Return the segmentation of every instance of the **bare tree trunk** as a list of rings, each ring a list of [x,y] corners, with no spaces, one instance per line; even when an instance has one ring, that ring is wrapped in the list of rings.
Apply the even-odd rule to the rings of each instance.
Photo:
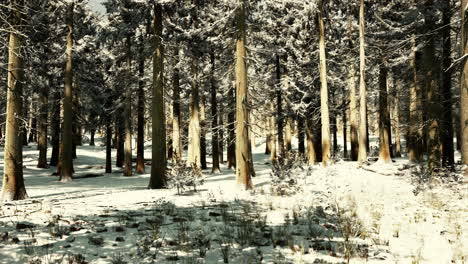
[[[132,108],[131,110],[132,103],[132,95],[131,86],[129,82],[127,82],[127,86],[125,91],[124,114],[125,139],[124,144],[124,161],[123,176],[132,176],[133,172],[132,154]],[[127,46],[128,50],[127,59],[127,69],[129,76],[131,73],[131,65],[132,61],[131,56],[131,38],[129,35],[127,38]]]
[[[453,141],[454,133],[452,119],[453,121],[452,110],[452,95],[451,88],[452,84],[451,80],[452,76],[452,70],[447,70],[451,64],[451,41],[450,34],[451,28],[450,24],[451,16],[451,1],[443,1],[444,6],[443,9],[443,23],[444,27],[442,30],[442,38],[443,42],[442,47],[442,69],[443,67],[442,76],[442,92],[443,100],[442,98],[443,112],[441,126],[442,156],[442,165],[445,167],[453,167],[454,163],[454,148]]]
[[[182,157],[181,129],[181,111],[180,106],[181,102],[180,99],[179,68],[175,66],[173,74],[173,104],[172,111],[173,109],[172,128],[172,140],[173,148],[174,154],[173,152],[173,157],[176,162],[180,161]],[[176,63],[179,63],[179,49],[177,46],[175,52]]]
[[[400,88],[399,81],[394,87],[394,94],[393,92],[394,97],[393,112],[393,116],[395,132],[395,157],[401,157],[401,136],[400,115],[400,109],[399,111],[400,103],[400,97],[399,92]]]
[[[428,163],[428,169],[431,174],[433,174],[440,168],[441,162],[440,126],[440,114],[442,110],[440,103],[438,81],[437,75],[440,71],[437,60],[435,56],[435,49],[433,36],[429,36],[424,51],[425,76],[427,83],[427,111],[428,116],[427,139]],[[426,18],[426,27],[429,33],[430,32],[435,29],[435,23],[429,15]],[[433,4],[433,0],[427,0],[425,4],[430,8]]]
[[[53,104],[51,122],[51,141],[52,149],[51,158],[49,164],[51,166],[57,166],[59,162],[60,137],[60,100],[61,96],[59,91],[55,91],[54,94],[53,100]]]
[[[410,123],[409,125],[408,142],[407,141],[408,149],[408,156],[410,162],[420,162],[422,159],[422,124],[423,120],[422,115],[422,97],[420,84],[419,84],[417,67],[418,63],[417,59],[416,42],[414,35],[412,38],[412,53],[410,63],[412,70],[412,83],[410,89],[410,115],[409,119]]]
[[[204,92],[202,92],[200,108],[200,158],[201,168],[203,169],[207,169],[207,164],[206,157],[207,153],[206,148],[206,98]]]
[[[359,22],[360,56],[360,87],[359,91],[360,97],[360,111],[359,134],[359,146],[358,159],[359,163],[367,162],[367,147],[368,143],[367,122],[367,101],[366,99],[367,95],[365,81],[365,31],[364,8],[364,0],[360,0]]]
[[[218,117],[219,124],[218,125],[218,133],[219,139],[218,137],[219,145],[219,161],[222,165],[224,162],[224,154],[223,156],[224,148],[224,120],[223,122],[224,114],[224,107],[222,101],[219,106]]]
[[[461,65],[463,65],[460,89],[460,119],[461,151],[461,160],[462,164],[468,164],[468,64],[466,58]],[[463,54],[468,54],[468,21],[467,17],[468,5],[468,0],[461,0],[461,19],[462,23],[461,34],[461,43]]]
[[[153,142],[152,147],[152,152],[151,175],[148,188],[153,189],[166,188],[166,175],[165,173],[167,164],[166,163],[166,143],[164,97],[164,83],[163,79],[164,67],[164,47],[162,43],[162,35],[163,27],[162,23],[163,17],[162,12],[162,8],[160,4],[155,4],[154,9],[154,18],[155,48],[153,58],[153,89],[152,94],[153,98],[152,105],[152,138]]]
[[[275,116],[275,107],[273,103],[271,103],[270,106],[272,108],[270,108],[272,115],[273,116],[268,117],[269,119],[270,125],[269,123],[270,131],[270,136],[271,134],[269,145],[270,143],[270,159],[272,162],[272,163],[276,161],[277,155],[277,149],[276,130],[276,119],[279,118]]]
[[[62,149],[60,175],[60,181],[64,182],[73,181],[73,126],[73,106],[72,108],[73,100],[73,70],[72,66],[73,36],[73,21],[74,3],[71,3],[68,8],[67,17],[68,34],[67,37],[67,47],[66,51],[67,59],[65,73],[65,91],[63,105],[63,123],[62,134],[63,132],[62,141]]]
[[[115,122],[116,132],[116,153],[116,167],[122,168],[124,164],[124,128],[121,121],[119,120],[123,119],[122,114],[122,112],[118,112],[117,115]]]
[[[191,86],[192,86],[190,106],[189,136],[188,151],[187,163],[194,164],[201,168],[201,150],[200,135],[199,98],[198,75],[198,63],[196,58],[192,58],[192,82]]]
[[[328,98],[327,75],[325,41],[325,31],[323,17],[323,4],[320,0],[319,7],[319,11],[317,14],[319,30],[319,36],[320,70],[320,77],[321,87],[320,92],[321,104],[320,108],[321,112],[322,150],[322,165],[327,166],[332,163],[331,154],[331,145],[330,122],[329,105]]]
[[[111,122],[112,121],[108,120],[106,126],[106,160],[105,173],[112,173],[112,141],[112,133]]]
[[[235,124],[234,126],[235,120],[235,87],[231,87],[229,90],[228,95],[228,103],[229,101],[228,110],[228,118],[227,122],[228,122],[227,126],[228,132],[228,145],[227,150],[228,168],[235,168],[236,166],[236,145]]]
[[[305,134],[304,119],[303,117],[298,115],[297,120],[298,138],[298,152],[302,155],[306,154],[305,153]]]
[[[235,77],[236,83],[236,154],[236,181],[239,186],[244,189],[252,189],[253,186],[251,178],[252,174],[252,165],[249,135],[249,125],[248,94],[246,52],[245,45],[246,43],[245,0],[239,0],[239,4],[236,11],[236,24],[237,30],[236,53]]]
[[[309,117],[306,122],[306,126],[307,144],[307,156],[308,164],[311,165],[315,165],[318,160],[317,154],[316,135],[313,130],[318,128],[317,127],[317,122],[314,117]]]
[[[348,158],[347,138],[347,118],[346,107],[343,107],[342,111],[343,125],[343,158]],[[343,94],[345,94],[344,92]]]
[[[390,136],[388,132],[389,128],[390,120],[388,120],[389,114],[389,110],[387,96],[387,65],[387,59],[383,57],[380,65],[379,84],[379,162],[384,163],[391,163],[390,144]]]
[[[277,117],[276,122],[278,146],[278,156],[280,157],[284,157],[284,148],[283,127],[283,118],[282,101],[281,80],[281,70],[280,57],[277,53],[276,58],[276,79],[277,83],[276,92],[276,115]]]
[[[23,62],[20,56],[22,47],[21,30],[22,16],[19,8],[25,3],[21,0],[10,0],[11,13],[10,22],[14,30],[10,33],[9,42],[8,73],[7,106],[4,162],[4,173],[3,177],[2,194],[1,198],[3,202],[14,200],[20,200],[28,198],[24,183],[23,174],[22,142],[19,136],[20,132],[20,120],[17,118],[21,116],[22,108],[22,86],[24,77],[23,72]]]
[[[211,54],[211,63],[212,67],[211,72],[211,103],[212,125],[212,173],[220,173],[219,154],[219,143],[218,138],[219,132],[218,123],[217,100],[217,90],[215,78],[215,65],[216,67],[214,51]]]
[[[271,152],[271,147],[270,149],[271,143],[271,138],[272,138],[270,126],[270,118],[267,116],[265,119],[265,130],[266,135],[265,146],[265,155],[269,155]],[[267,101],[267,109],[270,109],[269,104]]]
[[[350,131],[351,151],[351,155],[350,157],[352,161],[357,161],[358,157],[359,148],[358,135],[358,110],[356,96],[355,73],[355,68],[353,62],[350,67],[349,78],[349,83],[350,91],[349,95],[350,99],[349,111],[350,119]]]
[[[52,80],[51,76],[45,72],[49,83],[43,85],[40,89],[39,94],[39,102],[38,127],[38,135],[37,146],[39,151],[39,155],[37,167],[40,168],[47,168],[48,166],[47,162],[48,132],[48,108],[49,86],[51,86]],[[44,47],[44,57],[48,55],[49,51],[48,47]]]
[[[145,174],[144,151],[144,141],[145,133],[144,135],[145,121],[145,97],[144,86],[145,84],[143,79],[144,77],[144,70],[145,64],[143,36],[141,34],[139,46],[138,71],[139,72],[138,91],[137,122],[137,149],[136,172],[138,174]]]

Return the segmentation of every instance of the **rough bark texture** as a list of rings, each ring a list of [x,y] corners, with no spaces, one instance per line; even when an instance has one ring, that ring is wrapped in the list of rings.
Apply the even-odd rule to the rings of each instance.
[[[351,161],[357,161],[358,157],[359,148],[358,135],[358,128],[359,124],[358,111],[356,96],[355,72],[355,67],[353,63],[350,65],[349,78],[349,87],[350,91],[349,95],[350,99],[349,109],[350,121],[350,136],[351,146],[350,155]]]
[[[202,92],[200,107],[200,160],[201,168],[203,169],[207,169],[207,164],[206,157],[207,153],[206,148],[206,129],[207,131],[206,124],[206,98],[204,92]]]
[[[424,50],[424,55],[425,73],[427,88],[426,86],[427,98],[427,115],[428,119],[427,136],[428,169],[431,174],[433,174],[440,168],[441,162],[440,126],[440,116],[442,109],[440,103],[440,99],[437,74],[440,72],[439,62],[437,60],[435,54],[435,46],[432,34],[427,41]],[[435,23],[431,15],[427,15],[425,20],[426,22],[426,28],[430,31],[435,29]],[[427,0],[426,4],[428,8],[431,8],[433,4],[433,0]]]
[[[460,130],[461,146],[460,144],[461,160],[462,164],[468,164],[468,64],[466,58],[462,64],[462,73],[460,91]],[[467,16],[468,6],[468,0],[462,0],[461,11],[462,26],[461,33],[461,42],[463,54],[468,54],[468,20]]]
[[[283,157],[284,153],[284,149],[283,124],[283,119],[282,100],[281,77],[281,67],[280,56],[276,54],[276,79],[277,83],[276,92],[276,119],[277,137],[278,147],[277,152],[278,156]]]
[[[320,0],[319,7],[319,12],[317,13],[318,19],[319,32],[319,36],[320,72],[320,81],[321,85],[320,92],[321,103],[320,107],[321,117],[321,126],[322,136],[321,140],[322,144],[322,165],[326,166],[332,163],[331,154],[331,145],[330,122],[329,105],[328,98],[327,75],[326,59],[325,40],[325,30],[323,16],[323,4]]]
[[[235,88],[234,86],[229,89],[228,96],[228,100],[229,104],[228,108],[229,110],[227,120],[228,124],[227,125],[228,135],[227,150],[228,168],[235,168],[236,166],[236,145],[235,124],[234,126],[235,120]]]
[[[297,119],[298,140],[298,150],[300,154],[304,155],[305,153],[305,128],[304,119],[302,116],[298,116]]]
[[[127,83],[127,87],[125,88],[124,117],[123,121],[124,121],[125,132],[124,134],[125,138],[124,139],[124,161],[123,176],[132,176],[133,167],[132,156],[132,94],[131,87],[130,83]],[[127,68],[128,74],[131,74],[131,66],[132,62],[131,55],[131,38],[129,35],[127,38],[127,47],[128,51],[127,58]]]
[[[116,147],[117,151],[116,156],[116,166],[122,168],[124,164],[124,127],[121,121],[123,119],[122,110],[120,107],[116,113],[115,128],[116,126]]]
[[[214,53],[211,53],[211,67],[212,65],[211,74],[211,104],[212,126],[212,173],[220,173],[219,152],[219,140],[218,142],[219,135],[218,122],[217,99],[217,90],[215,78],[215,57]]]
[[[399,89],[400,85],[399,81],[394,87],[393,92],[393,118],[392,118],[395,131],[395,157],[401,157],[401,129],[402,131],[400,124],[400,108],[399,110],[400,104],[400,98]]]
[[[137,152],[136,169],[136,173],[141,174],[145,174],[144,151],[144,141],[145,115],[145,104],[144,79],[144,67],[145,65],[143,36],[141,36],[139,46],[138,68],[139,76],[137,96],[138,97],[137,116]]]
[[[270,143],[269,141],[270,147],[270,159],[273,163],[274,162],[276,161],[277,153],[277,149],[276,130],[276,120],[277,118],[275,114],[275,107],[273,103],[270,104],[270,109],[272,114],[269,118],[269,123],[270,133],[269,131],[270,137]]]
[[[414,35],[412,38],[412,53],[410,63],[412,70],[412,83],[410,89],[410,104],[409,108],[410,112],[409,120],[408,143],[408,157],[410,162],[420,162],[422,159],[422,124],[423,120],[422,115],[422,93],[418,78],[418,72],[417,67],[418,63],[417,58],[416,41]]]
[[[218,127],[218,131],[219,139],[218,137],[219,147],[219,161],[222,165],[224,162],[224,153],[223,155],[224,149],[224,120],[223,122],[224,114],[224,109],[222,101],[220,102],[218,113],[218,120],[219,122]]]
[[[360,100],[360,106],[359,139],[359,143],[358,162],[362,163],[367,161],[367,147],[368,143],[367,132],[367,101],[366,99],[367,95],[365,81],[365,31],[364,8],[364,0],[360,0],[359,23],[359,29],[360,51],[360,84],[359,88]]]
[[[51,85],[52,79],[50,75],[45,71],[44,72],[47,77],[48,83],[43,85],[39,91],[39,103],[38,124],[38,128],[37,135],[38,133],[37,143],[37,147],[39,151],[39,155],[37,167],[40,168],[47,168],[48,166],[47,162],[48,132],[48,108],[49,86]],[[48,55],[49,50],[46,46],[44,49],[44,58]]]
[[[23,172],[22,141],[20,137],[20,118],[22,110],[22,98],[23,68],[23,62],[21,56],[22,52],[21,25],[21,12],[19,8],[24,2],[20,0],[10,0],[11,14],[10,23],[14,29],[9,38],[9,53],[8,57],[7,104],[5,141],[4,168],[2,191],[1,199],[3,202],[26,199],[28,196],[24,185]]]
[[[162,12],[162,8],[160,4],[155,4],[154,11],[154,29],[155,35],[154,42],[153,66],[152,117],[152,152],[151,175],[149,185],[150,189],[166,188],[166,134],[165,130],[164,87],[163,75],[164,69],[164,48],[162,42],[162,32],[163,28],[162,23],[163,17]]]
[[[106,158],[105,173],[112,173],[112,145],[112,133],[111,122],[109,121],[107,121],[106,128]]]
[[[60,138],[60,100],[61,96],[59,91],[55,91],[54,93],[53,102],[54,102],[52,110],[51,123],[51,140],[52,150],[51,157],[49,163],[50,166],[57,166],[59,161]]]
[[[342,112],[343,130],[343,156],[345,159],[348,158],[348,154],[347,139],[347,118],[346,107],[343,107]],[[345,94],[344,92],[343,94]]]
[[[73,107],[73,78],[72,57],[73,43],[73,21],[74,3],[71,3],[68,8],[67,17],[67,24],[68,30],[67,41],[66,56],[67,58],[65,72],[65,88],[63,106],[63,118],[62,139],[61,144],[62,152],[60,156],[61,160],[60,177],[60,181],[64,182],[73,181]]]
[[[246,25],[245,2],[240,0],[236,12],[236,27],[237,31],[236,50],[235,76],[236,84],[236,165],[236,181],[239,186],[244,189],[252,189],[253,185],[251,180],[252,172],[252,164],[250,148],[249,131],[249,125],[248,127],[249,118],[247,84],[247,75],[246,52],[245,46],[246,42]]]
[[[193,57],[191,66],[192,76],[192,87],[190,103],[189,107],[190,109],[189,131],[188,148],[188,153],[187,162],[190,164],[196,164],[199,168],[201,165],[201,156],[200,149],[201,151],[200,140],[200,128],[199,105],[199,101],[198,75],[198,66],[197,59]]]
[[[387,65],[386,58],[382,58],[382,61],[380,65],[379,80],[379,162],[384,163],[391,163],[390,144],[389,125],[390,127],[389,113],[387,85]]]
[[[176,66],[173,73],[173,101],[172,108],[173,112],[172,123],[172,135],[173,153],[173,157],[174,161],[180,161],[182,156],[181,130],[181,110],[180,106],[181,102],[180,99],[179,68]],[[179,56],[179,52],[178,47],[176,47],[175,54],[176,61],[178,64]]]

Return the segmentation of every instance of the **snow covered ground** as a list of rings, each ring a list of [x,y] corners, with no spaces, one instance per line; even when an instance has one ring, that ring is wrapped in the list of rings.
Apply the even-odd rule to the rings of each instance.
[[[111,263],[223,263],[223,254],[232,263],[346,263],[346,249],[352,251],[350,263],[466,263],[468,259],[468,198],[467,177],[460,172],[429,183],[421,183],[405,166],[407,160],[399,159],[392,165],[373,164],[361,170],[354,162],[339,161],[329,167],[312,166],[308,172],[295,171],[301,192],[288,196],[278,196],[271,192],[269,158],[263,154],[264,145],[260,144],[254,150],[256,176],[253,180],[255,187],[253,192],[236,190],[234,172],[223,165],[221,174],[211,174],[209,170],[204,172],[207,178],[197,192],[188,192],[178,196],[176,190],[147,190],[149,174],[124,177],[120,169],[114,168],[113,174],[104,174],[105,154],[104,147],[79,146],[75,169],[77,177],[89,174],[102,174],[102,177],[78,178],[70,183],[60,183],[52,173],[54,169],[35,169],[38,153],[34,145],[24,148],[25,182],[30,199],[3,204],[0,209],[0,263],[63,263]],[[3,169],[3,149],[0,149],[0,165]]]

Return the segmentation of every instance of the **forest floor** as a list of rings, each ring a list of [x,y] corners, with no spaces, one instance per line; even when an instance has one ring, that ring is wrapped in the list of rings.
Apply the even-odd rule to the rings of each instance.
[[[428,181],[423,177],[424,173],[417,166],[409,167],[405,159],[396,159],[392,165],[372,164],[360,169],[355,162],[339,161],[326,168],[317,165],[303,171],[299,168],[294,172],[297,184],[281,193],[271,185],[271,166],[262,143],[254,149],[256,177],[252,179],[256,188],[249,192],[236,189],[234,172],[222,165],[222,173],[211,175],[210,170],[204,171],[206,179],[196,192],[188,191],[179,196],[175,189],[147,190],[149,174],[124,177],[120,169],[114,168],[113,174],[104,174],[105,148],[101,146],[83,146],[78,148],[78,159],[74,161],[77,179],[69,183],[60,183],[52,174],[55,169],[36,169],[38,152],[33,144],[24,149],[24,174],[29,200],[1,204],[0,210],[0,263],[223,263],[223,258],[232,263],[346,263],[347,258],[353,263],[466,263],[468,259],[468,182],[459,165],[456,172]],[[0,169],[3,170],[3,149],[0,149]],[[82,177],[91,174],[98,177]]]

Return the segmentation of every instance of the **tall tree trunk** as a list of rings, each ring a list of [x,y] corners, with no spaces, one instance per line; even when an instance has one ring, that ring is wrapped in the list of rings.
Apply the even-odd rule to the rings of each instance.
[[[461,156],[461,160],[462,164],[468,164],[468,66],[467,59],[464,59],[462,65],[462,72],[460,90],[460,134],[461,150],[460,148]],[[468,7],[468,0],[461,0],[461,19],[462,23],[461,34],[461,43],[463,55],[468,54],[468,21],[467,17]]]
[[[218,137],[219,147],[219,161],[222,165],[224,162],[224,153],[223,155],[224,149],[224,120],[223,122],[224,114],[224,107],[222,101],[220,102],[218,113],[218,122],[219,120],[218,129],[218,133],[219,139]]]
[[[187,162],[190,164],[194,164],[199,167],[201,167],[201,158],[200,127],[199,98],[198,75],[198,63],[197,58],[192,58],[192,63],[191,67],[192,75],[191,85],[192,87],[190,105],[190,115],[189,128],[188,153]]]
[[[18,9],[25,3],[21,0],[10,0],[11,14],[10,23],[13,27],[14,31],[10,33],[9,42],[9,46],[7,92],[7,106],[5,144],[3,185],[2,186],[2,201],[5,202],[13,200],[20,200],[28,198],[24,183],[23,174],[23,168],[22,145],[21,139],[18,135],[20,134],[20,120],[17,118],[21,116],[22,108],[22,85],[24,80],[23,67],[23,62],[20,56],[23,43],[22,44],[21,34],[22,12]]]
[[[383,57],[380,65],[379,82],[379,162],[384,163],[391,163],[390,144],[389,126],[390,122],[389,118],[389,110],[387,96],[388,92],[387,91],[387,59]]]
[[[49,162],[50,167],[51,166],[57,166],[59,162],[60,137],[60,107],[61,109],[60,103],[61,99],[60,101],[61,96],[59,91],[56,91],[52,94],[54,94],[53,99],[53,103],[51,121],[51,141],[52,149],[51,158]],[[51,82],[54,83],[55,85],[55,82]]]
[[[163,79],[164,67],[164,47],[162,43],[162,34],[163,28],[162,23],[163,17],[162,12],[162,8],[160,4],[155,4],[154,11],[154,16],[155,48],[153,58],[153,66],[152,117],[152,141],[153,139],[152,150],[151,177],[149,184],[150,189],[166,188],[166,148],[165,116],[164,89],[164,83]]]
[[[330,122],[329,105],[328,98],[327,75],[326,59],[325,40],[325,31],[323,17],[323,4],[320,0],[319,7],[319,11],[317,14],[318,18],[319,34],[320,72],[320,80],[321,84],[320,95],[320,99],[321,104],[320,108],[321,116],[321,128],[322,136],[321,140],[322,144],[322,165],[326,166],[332,163],[331,154],[331,145]]]
[[[227,155],[228,163],[228,168],[235,168],[236,166],[236,146],[235,123],[235,86],[234,86],[229,89],[228,96],[228,116],[227,120],[228,124],[227,123],[228,137]]]
[[[270,110],[272,114],[269,118],[270,133],[271,137],[270,144],[270,159],[272,163],[276,162],[277,154],[277,148],[276,131],[276,127],[277,121],[276,123],[277,118],[275,114],[275,107],[273,103],[271,103],[270,106]]]
[[[211,63],[212,67],[211,72],[211,104],[212,126],[212,173],[220,173],[219,154],[219,143],[218,138],[219,132],[218,123],[217,100],[217,90],[215,78],[215,56],[213,51],[211,54]]]
[[[64,182],[73,181],[73,132],[72,128],[73,122],[73,72],[72,64],[73,38],[73,21],[74,3],[71,3],[68,8],[67,17],[67,24],[68,28],[67,43],[66,53],[67,57],[65,73],[65,89],[63,105],[63,125],[62,132],[63,134],[61,144],[62,149],[60,175],[60,181]]]
[[[37,109],[36,94],[34,93],[32,97],[30,102],[29,121],[29,126],[28,143],[32,143],[37,141],[37,118],[36,120],[37,113]]]
[[[180,99],[179,68],[176,66],[173,73],[173,101],[172,108],[173,112],[172,125],[172,136],[173,152],[173,157],[176,162],[180,161],[182,157],[182,153],[181,130],[181,110],[180,106],[181,102]],[[179,49],[180,48],[176,47],[175,52],[176,64],[180,63],[179,62]]]
[[[203,169],[207,169],[207,165],[206,156],[207,154],[206,147],[206,98],[204,92],[202,92],[200,108],[200,158],[201,168]]]
[[[286,151],[290,152],[292,149],[292,132],[294,124],[293,118],[292,117],[288,115],[287,119],[286,117],[285,132],[285,147]]]
[[[451,1],[441,1],[444,5],[443,12],[443,23],[444,27],[442,30],[442,38],[443,42],[442,47],[442,69],[443,67],[442,76],[442,92],[443,100],[442,98],[443,112],[441,126],[442,156],[442,165],[445,167],[452,167],[454,164],[454,155],[453,138],[454,136],[452,118],[453,120],[452,111],[452,95],[451,91],[452,81],[451,83],[452,74],[452,70],[447,70],[451,64],[451,41],[450,34],[451,28],[450,24],[451,16]]]
[[[407,141],[408,149],[408,156],[410,162],[420,162],[422,159],[422,124],[423,120],[422,115],[422,94],[421,87],[419,83],[418,72],[417,68],[418,62],[418,55],[416,49],[417,49],[415,35],[412,38],[412,52],[411,56],[410,65],[412,69],[412,83],[410,89],[410,103],[409,110],[410,114],[409,118],[409,122],[408,143]]]
[[[394,86],[394,90],[393,97],[394,95],[393,106],[393,116],[395,131],[395,157],[401,157],[401,136],[400,115],[400,109],[399,111],[400,103],[400,97],[399,93],[400,87],[399,82]]]
[[[350,66],[349,77],[349,87],[350,91],[349,95],[350,99],[349,111],[350,119],[350,130],[351,152],[351,156],[350,154],[351,161],[357,161],[358,159],[359,146],[358,137],[358,110],[356,96],[355,73],[355,68],[353,62]]]
[[[38,135],[37,146],[39,151],[39,155],[37,167],[40,168],[48,168],[47,159],[47,155],[48,139],[47,141],[48,133],[48,107],[49,87],[52,83],[52,77],[47,73],[45,73],[48,79],[48,83],[43,85],[40,89],[39,94],[39,102],[38,127]],[[44,57],[49,54],[49,49],[45,45],[44,50]]]
[[[124,143],[124,165],[123,172],[124,176],[132,176],[133,169],[132,156],[132,108],[131,110],[132,104],[132,89],[130,84],[128,81],[125,92],[124,113],[125,140]],[[128,51],[127,58],[127,70],[130,77],[131,71],[132,58],[131,55],[131,36],[127,36],[127,47]]]
[[[246,52],[245,46],[246,42],[246,27],[245,0],[240,0],[236,12],[236,24],[237,30],[236,53],[235,74],[236,86],[236,166],[236,181],[239,186],[244,189],[252,189],[253,185],[251,180],[252,170],[252,165],[249,135],[249,125],[248,94]]]
[[[145,105],[144,78],[144,70],[145,64],[143,36],[141,34],[139,42],[138,72],[139,72],[138,90],[137,94],[138,98],[137,115],[137,150],[136,173],[141,174],[145,174],[144,151],[144,141],[145,115]]]
[[[106,129],[106,158],[105,173],[112,173],[112,134],[111,121],[109,120],[107,120]]]
[[[269,155],[271,152],[271,147],[270,149],[271,141],[271,137],[272,137],[271,133],[269,117],[267,116],[265,119],[265,131],[266,135],[265,146],[265,155]],[[269,104],[267,101],[267,109],[270,109]]]
[[[365,81],[365,31],[364,4],[364,0],[360,0],[359,21],[359,29],[360,51],[360,85],[359,89],[360,99],[360,106],[359,139],[359,146],[358,159],[359,163],[367,162],[367,147],[368,141],[367,134],[367,101],[366,99],[367,95]]]
[[[298,115],[297,120],[298,139],[298,152],[302,155],[306,154],[305,153],[305,134],[304,119],[302,116]]]
[[[343,158],[347,159],[348,157],[347,139],[347,118],[346,107],[343,107],[342,111],[343,127]],[[344,92],[343,94],[345,94]]]
[[[90,141],[89,145],[91,146],[95,146],[95,135],[96,131],[94,128],[90,130]]]
[[[427,112],[428,116],[427,139],[428,169],[431,174],[434,174],[440,167],[441,161],[440,126],[440,118],[441,108],[439,94],[438,80],[437,75],[440,71],[439,64],[435,56],[435,49],[433,36],[431,35],[427,41],[424,51],[425,76],[427,83]],[[430,32],[435,29],[435,23],[430,15],[426,15],[426,29]],[[433,4],[433,0],[427,0],[425,4],[426,4],[428,8],[432,8]]]
[[[124,126],[123,126],[121,121],[123,118],[121,108],[117,111],[116,115],[115,126],[117,131],[116,138],[116,147],[117,151],[116,156],[116,167],[122,168],[124,165]]]
[[[277,53],[276,58],[276,79],[277,83],[276,92],[276,120],[277,136],[278,146],[277,153],[279,157],[284,157],[284,148],[283,125],[283,121],[282,98],[281,75],[281,66],[280,57]]]
[[[318,151],[316,142],[317,142],[316,134],[318,134],[313,130],[317,130],[317,125],[318,123],[315,117],[309,117],[306,122],[307,147],[307,156],[308,164],[310,165],[314,165],[319,160],[318,155]]]

